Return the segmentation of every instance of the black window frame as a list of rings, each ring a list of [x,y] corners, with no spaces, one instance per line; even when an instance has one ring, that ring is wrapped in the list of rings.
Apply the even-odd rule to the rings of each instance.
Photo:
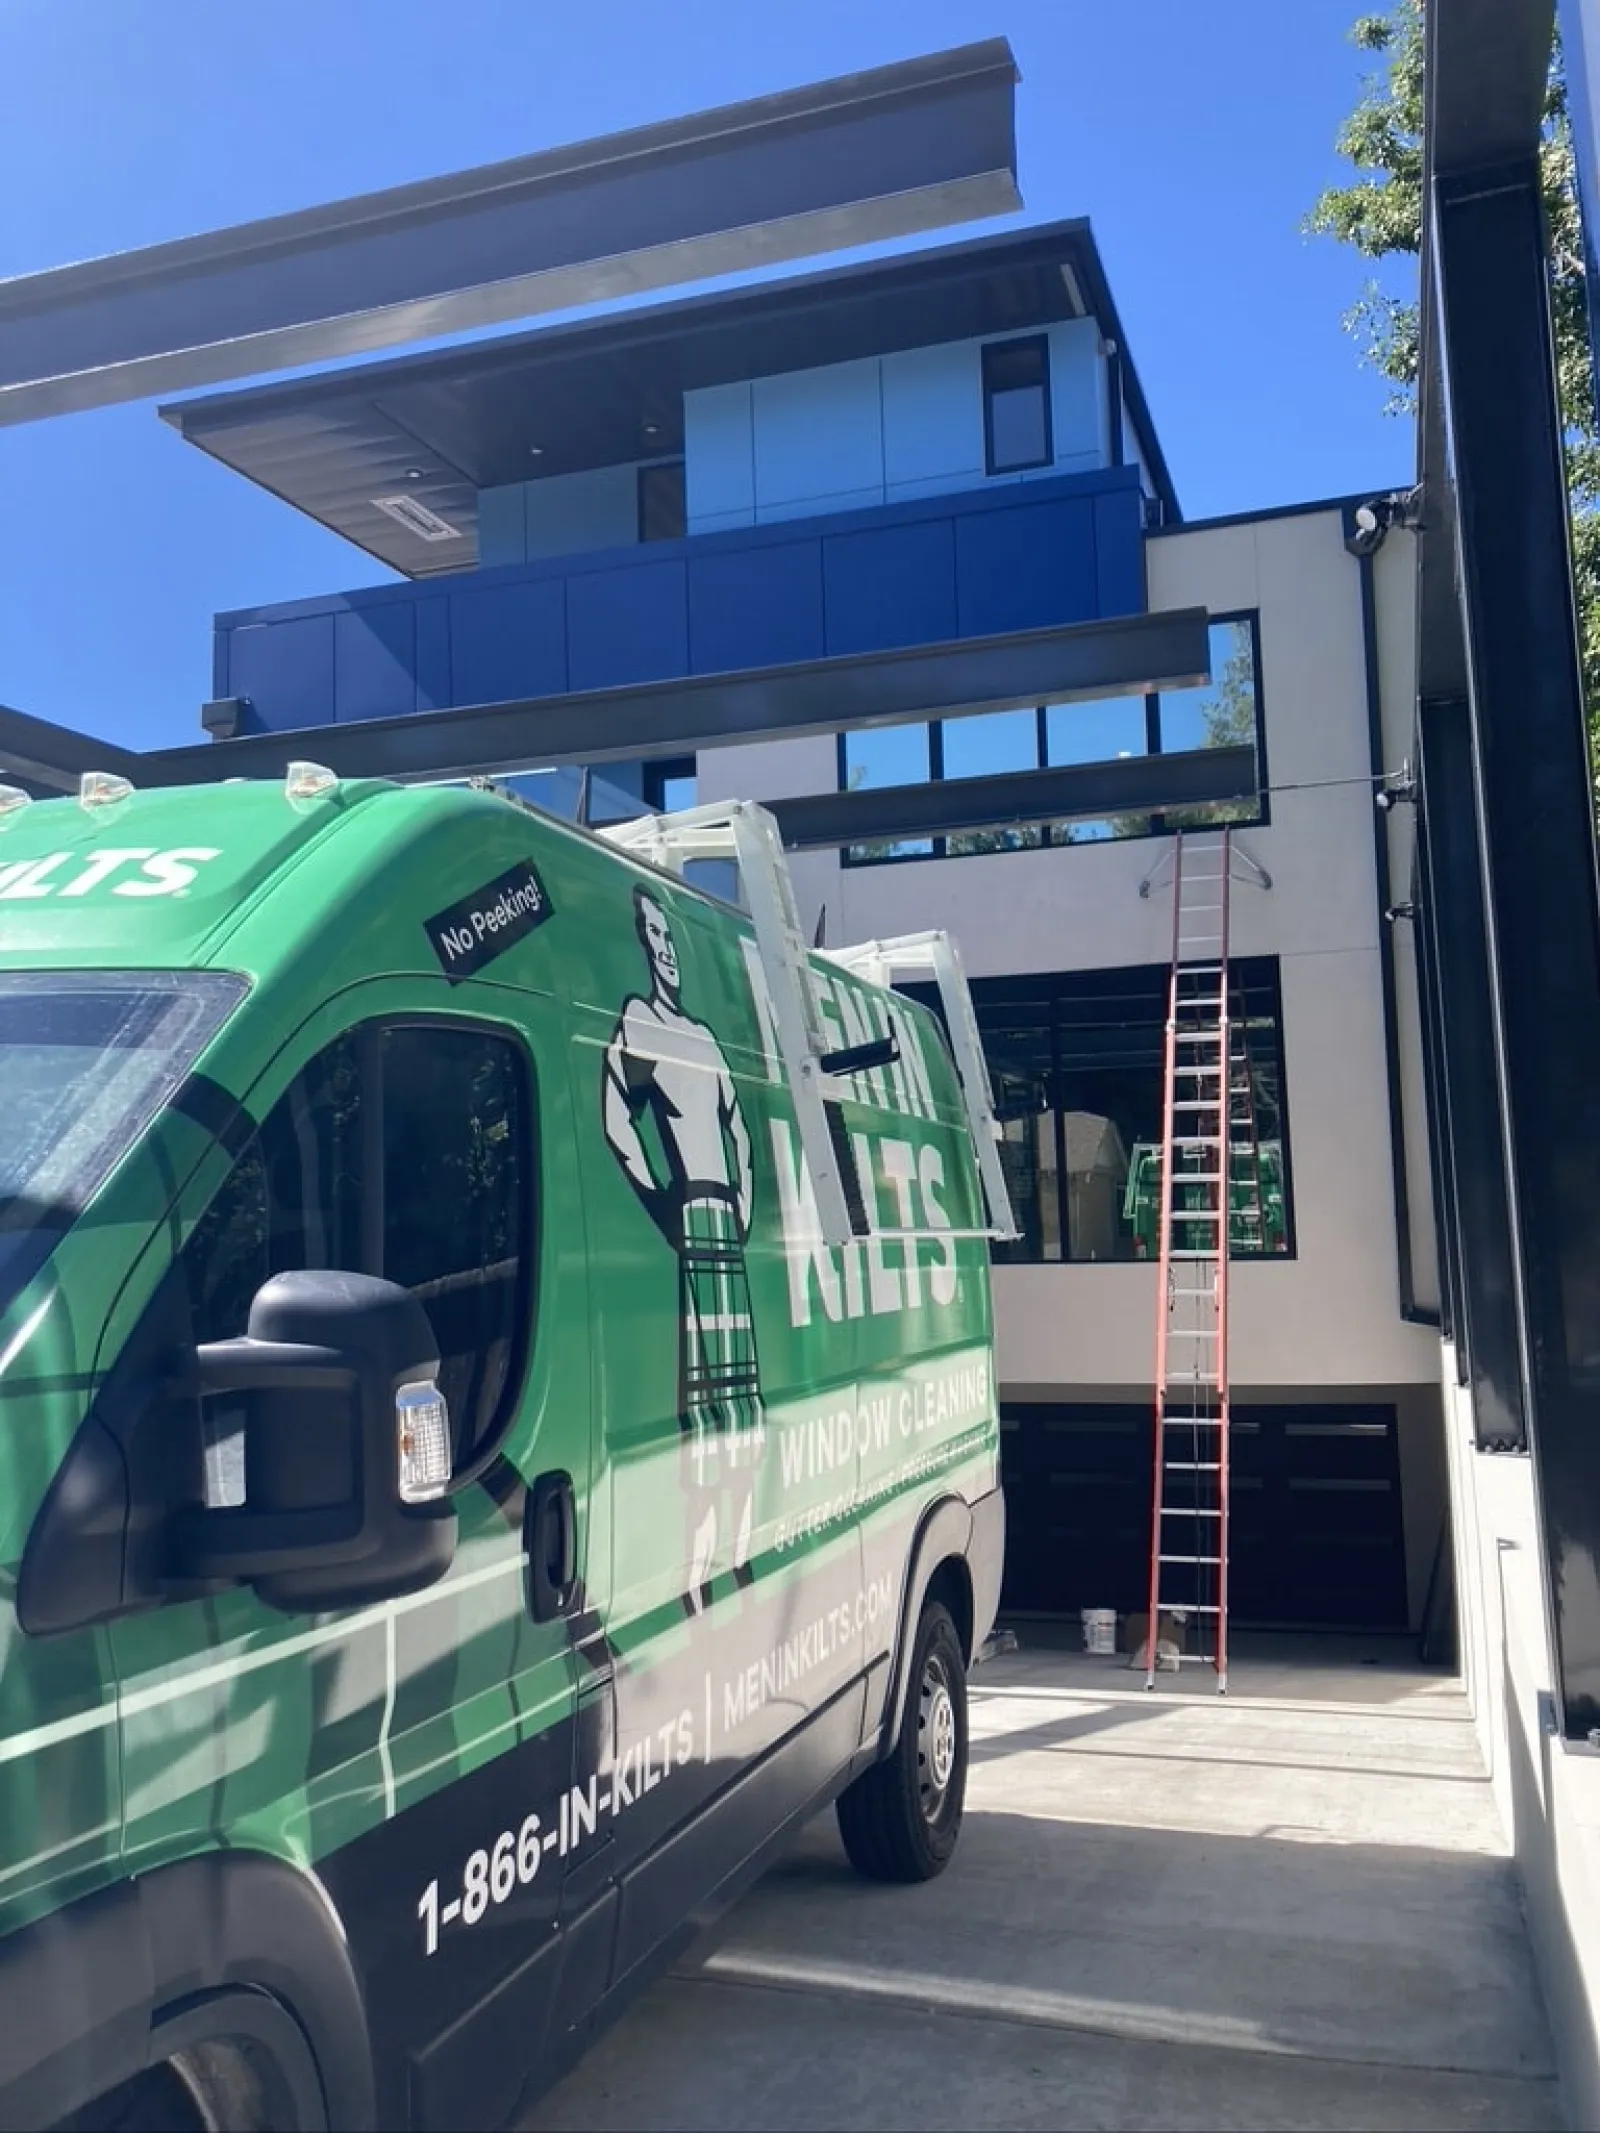
[[[697,779],[697,755],[690,754],[675,757],[650,759],[643,763],[641,771],[641,796],[646,810],[656,814],[668,811],[666,789],[672,782]]]
[[[989,1048],[988,1013],[1039,1011],[1047,1047],[1055,1175],[1059,1183],[1068,1175],[1065,1120],[1069,1107],[1060,1100],[1073,1067],[1062,1042],[1068,1026],[1063,1007],[1091,1010],[1096,1004],[1146,1000],[1149,1014],[1126,1026],[1151,1032],[1153,1063],[1165,1023],[1170,966],[1149,964],[971,979],[973,1003],[998,1110],[1003,1111],[1008,1062]],[[1284,1250],[1250,1251],[1230,1245],[1229,1264],[1270,1265],[1293,1263],[1298,1254],[1281,957],[1230,957],[1230,1001],[1262,1001],[1269,1012],[1272,1029],[1283,1194]],[[1054,1266],[1064,1269],[1108,1265],[1154,1265],[1154,1260],[1136,1257],[1080,1258],[1073,1256],[1064,1193],[1058,1207],[1059,1256],[1050,1255],[1033,1235],[991,1246],[996,1265]],[[907,984],[903,989],[941,1014],[937,991],[932,988]]]
[[[1037,839],[988,852],[948,849],[959,837],[985,833],[962,832],[955,839],[941,835],[915,841],[928,843],[928,850],[879,851],[869,844],[840,848],[841,863],[847,867],[911,864],[946,858],[992,856],[1050,848],[1083,850],[1098,842],[1130,843],[1172,834],[1179,828],[1205,829],[1207,823],[1184,819],[1192,811],[1151,812],[1145,829],[1110,840],[1076,840],[1066,833],[1070,825],[1047,823],[1026,826],[1037,831]],[[1211,626],[1244,623],[1249,626],[1254,687],[1254,743],[1258,772],[1256,812],[1214,825],[1247,829],[1265,828],[1271,824],[1271,793],[1267,749],[1267,724],[1262,672],[1259,607],[1214,613],[1207,619]],[[1144,694],[1146,755],[1162,755],[1161,693],[1155,690]],[[945,781],[943,719],[925,720],[928,733],[929,783]],[[836,790],[850,791],[848,748],[852,727],[836,734]],[[1037,725],[1036,768],[1051,768],[1048,744],[1048,703],[1035,706]]]
[[[981,346],[981,363],[986,477],[994,478],[1054,465],[1053,404],[1049,336],[1043,332],[987,342]],[[1014,461],[998,466],[995,455],[993,404],[998,392],[1020,389],[997,382],[992,374],[1001,361],[1022,351],[1037,352],[1040,368],[1039,389],[1042,396],[1043,428],[1043,456],[1036,459]]]
[[[517,1266],[505,1375],[488,1420],[477,1432],[452,1475],[448,1493],[455,1494],[482,1476],[499,1457],[525,1392],[540,1301],[544,1187],[537,1068],[524,1034],[513,1026],[481,1015],[410,1010],[370,1015],[331,1034],[302,1059],[232,1153],[231,1165],[187,1228],[173,1264],[192,1322],[197,1300],[181,1269],[236,1178],[266,1127],[310,1070],[342,1043],[353,1046],[364,1103],[374,1051],[381,1062],[383,1037],[390,1032],[430,1030],[478,1035],[504,1046],[517,1080],[522,1126],[518,1168],[525,1185],[512,1204]],[[360,1266],[344,1269],[386,1277],[382,1254],[384,1186],[380,1170],[376,1210],[369,1205],[368,1176],[363,1172],[359,1187]],[[387,1078],[379,1068],[376,1114],[381,1134]],[[204,1328],[197,1338],[228,1337],[216,1329]],[[242,1323],[229,1332],[243,1334]]]

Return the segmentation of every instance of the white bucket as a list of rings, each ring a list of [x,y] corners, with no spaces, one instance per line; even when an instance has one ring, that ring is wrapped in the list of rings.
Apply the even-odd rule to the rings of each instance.
[[[1083,1609],[1082,1614],[1084,1645],[1087,1652],[1098,1655],[1115,1654],[1117,1615],[1115,1609]]]

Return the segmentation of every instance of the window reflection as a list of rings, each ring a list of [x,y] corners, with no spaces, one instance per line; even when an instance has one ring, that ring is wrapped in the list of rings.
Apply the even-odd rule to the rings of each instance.
[[[1256,616],[1252,613],[1212,619],[1209,633],[1212,680],[1198,688],[1057,703],[843,735],[840,753],[842,790],[981,777],[1221,747],[1250,746],[1256,750],[1256,791],[1251,797],[1153,813],[1137,812],[876,842],[846,848],[846,862],[1003,852],[1047,844],[1076,846],[1266,819]]]
[[[841,769],[843,789],[849,791],[928,783],[932,773],[930,726],[925,723],[853,730],[844,733]],[[881,841],[849,847],[846,858],[856,862],[932,855],[935,840],[926,837]]]
[[[1137,968],[972,982],[972,990],[1001,1127],[1001,1150],[1021,1237],[994,1247],[996,1259],[1010,1262],[1135,1261],[1158,1256],[1167,970],[1158,965]],[[1272,959],[1249,959],[1231,965],[1230,992],[1238,1067],[1230,1190],[1232,1258],[1286,1256],[1292,1247],[1277,963]]]

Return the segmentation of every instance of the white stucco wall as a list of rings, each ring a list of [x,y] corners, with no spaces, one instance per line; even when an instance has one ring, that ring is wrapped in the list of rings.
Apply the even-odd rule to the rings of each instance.
[[[1596,2039],[1596,2009],[1600,2007],[1600,1749],[1562,1740],[1554,1704],[1555,1680],[1531,1463],[1524,1455],[1481,1453],[1474,1447],[1470,1397],[1457,1386],[1454,1349],[1444,1348],[1446,1435],[1458,1569],[1461,1663],[1482,1750],[1506,1833],[1515,1851],[1528,1922],[1560,2062],[1567,2106],[1574,2126],[1600,2126],[1600,2053]]]
[[[1241,846],[1272,874],[1271,891],[1237,890],[1233,951],[1279,958],[1297,1257],[1236,1267],[1231,1294],[1235,1388],[1373,1388],[1436,1383],[1438,1336],[1401,1318],[1375,866],[1366,658],[1358,565],[1346,554],[1337,510],[1162,534],[1146,548],[1151,608],[1199,605],[1217,613],[1258,608],[1272,822],[1240,833]],[[949,927],[973,977],[1164,962],[1170,954],[1170,894],[1138,894],[1166,843],[1143,840],[847,870],[833,854],[800,854],[793,869],[807,926],[826,903],[831,941]],[[1002,1381],[1014,1392],[1095,1386],[1100,1398],[1149,1386],[1156,1272],[1146,1265],[1000,1267],[996,1284]],[[821,738],[705,751],[700,760],[701,797],[776,797],[832,789],[837,778],[835,741]],[[1409,658],[1409,571],[1400,545],[1378,580],[1380,670],[1399,694]],[[1402,1081],[1414,1099],[1413,1229],[1428,1222],[1415,1031]],[[1409,717],[1409,693],[1390,717],[1401,733]]]

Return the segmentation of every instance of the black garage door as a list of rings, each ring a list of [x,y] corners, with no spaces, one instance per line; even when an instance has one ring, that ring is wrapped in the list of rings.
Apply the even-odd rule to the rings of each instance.
[[[1387,1406],[1245,1407],[1233,1410],[1231,1618],[1238,1627],[1403,1630],[1408,1620],[1395,1415]],[[1152,1415],[1143,1405],[1028,1405],[1003,1408],[1003,1457],[1009,1532],[1003,1605],[1015,1613],[1074,1614],[1085,1606],[1140,1610],[1147,1602],[1152,1450]]]

